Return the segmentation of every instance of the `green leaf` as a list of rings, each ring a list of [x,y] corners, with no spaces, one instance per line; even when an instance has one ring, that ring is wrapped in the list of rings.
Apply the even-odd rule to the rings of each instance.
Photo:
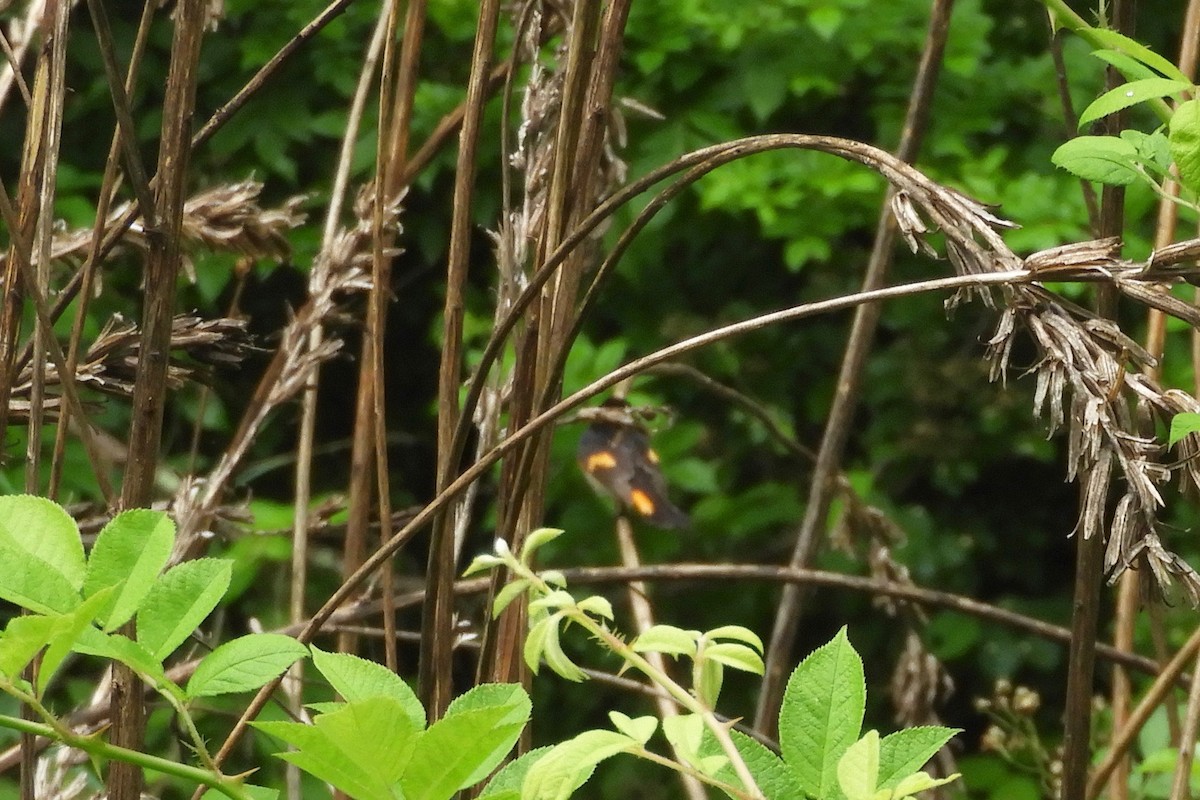
[[[104,610],[100,618],[106,630],[114,630],[129,620],[146,597],[169,558],[175,540],[175,525],[165,513],[146,509],[132,509],[116,515],[100,532],[89,557],[83,591],[84,597],[89,597],[105,587],[122,587],[112,598],[110,607]]]
[[[709,630],[705,635],[709,640],[730,639],[742,642],[751,646],[760,654],[764,652],[764,646],[759,636],[745,627],[733,625],[728,625]]]
[[[158,659],[163,660],[178,648],[216,607],[228,588],[232,575],[232,562],[222,559],[201,558],[179,564],[160,576],[147,594],[137,613],[137,640]]]
[[[1111,29],[1094,28],[1089,32],[1092,39],[1099,42],[1106,48],[1128,56],[1144,64],[1170,79],[1187,82],[1187,78],[1175,64],[1144,45]]]
[[[609,711],[609,717],[615,728],[621,733],[635,740],[644,746],[658,728],[658,719],[653,716],[643,716],[635,719],[616,711]]]
[[[921,726],[902,730],[884,737],[881,742],[880,753],[879,787],[888,789],[896,787],[903,778],[917,771],[929,761],[959,730],[937,726]]]
[[[464,572],[462,577],[467,577],[476,573],[484,571],[488,571],[495,567],[504,565],[504,560],[491,555],[480,555],[475,558]]]
[[[343,747],[341,739],[331,738],[331,734],[357,728],[356,721],[361,719],[357,709],[348,704],[344,708],[319,716],[313,725],[292,722],[256,721],[250,724],[267,735],[274,736],[295,747],[295,751],[275,754],[281,759],[292,763],[321,780],[331,784],[357,800],[396,800],[397,795],[392,790],[393,781],[389,782],[385,778],[392,770],[380,770],[376,764],[362,764],[356,753]],[[388,759],[398,761],[402,770],[410,759],[416,732],[411,732],[407,739],[402,738]],[[395,713],[391,720],[399,734],[407,724],[407,718],[401,713]],[[395,705],[387,698],[379,698],[373,703],[385,710]],[[346,719],[338,719],[339,714],[346,714]]]
[[[279,790],[250,784],[241,784],[241,790],[249,796],[252,800],[276,800],[279,796]],[[201,796],[201,800],[227,800],[227,795],[214,788],[208,788]]]
[[[632,649],[637,652],[644,652],[653,651],[671,655],[681,655],[694,656],[697,650],[697,640],[700,635],[699,631],[686,630],[670,625],[654,625],[637,637],[631,644]]]
[[[665,737],[672,746],[677,756],[686,763],[694,767],[699,767],[702,761],[700,750],[705,730],[703,719],[697,714],[681,714],[667,717],[662,720],[662,728]]]
[[[255,690],[281,674],[296,661],[309,653],[305,646],[291,637],[278,634],[249,634],[221,645],[203,659],[197,667],[187,685],[188,698],[204,697]]]
[[[610,602],[605,598],[598,595],[594,595],[583,599],[578,604],[579,608],[592,616],[610,620],[614,619],[613,609]]]
[[[850,746],[838,761],[837,774],[840,788],[848,800],[872,800],[878,788],[878,783],[880,748],[878,731],[871,730],[857,742]]]
[[[697,665],[698,669],[693,670],[694,689],[698,698],[703,703],[710,708],[716,707],[723,684],[724,674],[724,666],[718,661],[703,658]]]
[[[492,607],[492,616],[495,620],[511,602],[524,594],[530,584],[529,579],[515,579],[504,585],[497,595]]]
[[[763,674],[764,666],[762,658],[753,650],[745,645],[733,643],[718,643],[707,646],[703,651],[704,658],[712,660],[732,668],[759,675]]]
[[[14,617],[0,636],[0,674],[10,679],[18,679],[24,669],[43,648],[47,646],[67,623],[68,615],[58,614],[40,615],[42,614]]]
[[[38,671],[37,680],[37,693],[41,695],[58,668],[69,653],[85,630],[96,630],[91,627],[103,608],[112,602],[113,588],[106,588],[98,591],[91,597],[83,601],[77,609],[61,618],[62,623],[49,640]]]
[[[562,612],[549,618],[553,623],[546,628],[546,634],[542,654],[543,658],[552,671],[565,679],[576,682],[585,680],[587,675],[574,664],[561,648],[560,639],[560,631],[558,625]]]
[[[1106,92],[1090,104],[1081,114],[1079,120],[1079,128],[1121,110],[1148,100],[1167,96],[1190,90],[1193,86],[1190,82],[1157,77],[1152,77],[1131,81]]]
[[[351,702],[382,697],[388,697],[396,702],[411,722],[414,730],[423,730],[426,724],[425,710],[414,692],[402,678],[382,665],[351,654],[326,652],[315,646],[310,646],[312,657],[315,666],[344,700]]]
[[[95,628],[85,628],[75,642],[74,649],[79,652],[119,662],[129,667],[157,688],[171,692],[182,699],[183,693],[165,674],[161,662],[138,643],[121,634],[116,633],[108,634]]]
[[[582,733],[570,740],[554,747],[529,769],[522,787],[521,800],[566,800],[589,779],[597,764],[615,755],[636,750],[638,745],[634,739],[616,732],[601,730],[593,730]]]
[[[1052,163],[1083,179],[1113,185],[1129,185],[1140,177],[1136,168],[1137,158],[1136,148],[1130,143],[1118,137],[1108,136],[1080,136],[1069,140],[1057,148],[1051,157]]]
[[[892,794],[890,800],[904,800],[920,792],[947,784],[959,778],[961,773],[955,773],[945,778],[935,779],[924,772],[917,772],[902,779]]]
[[[387,696],[377,696],[370,699],[346,703],[340,710],[317,716],[313,723],[329,742],[334,743],[345,759],[374,774],[389,786],[399,780],[409,766],[411,757],[420,740],[420,728],[415,728],[399,702]]]
[[[804,796],[794,771],[777,755],[755,739],[734,729],[730,734],[735,746],[758,786],[768,800],[796,800]],[[742,786],[731,765],[726,765],[717,774],[717,778],[735,786]],[[721,751],[720,746],[710,732],[706,731],[705,740],[702,752],[706,753]]]
[[[540,547],[562,535],[565,531],[555,528],[540,528],[528,534],[521,549],[520,561],[528,566],[532,557]]]
[[[401,779],[405,800],[446,800],[459,790],[478,782],[493,770],[516,743],[528,719],[531,706],[523,690],[514,686],[478,687],[486,690],[478,701],[459,699],[463,704],[429,727],[417,743],[409,768]],[[481,702],[500,694],[512,696],[511,702],[492,706],[470,707],[475,702]]]
[[[520,789],[530,768],[539,760],[551,750],[551,746],[542,746],[526,753],[502,767],[488,783],[479,796],[477,800],[521,800]]]
[[[524,643],[523,654],[525,662],[533,674],[537,676],[548,639],[552,631],[556,629],[559,619],[555,616],[547,616],[532,625]]]
[[[857,740],[862,723],[865,705],[865,682],[862,661],[850,643],[844,626],[830,643],[816,650],[799,665],[790,677],[781,706],[779,722],[780,746],[785,760],[795,772],[803,790],[812,797],[827,797],[837,784],[836,773],[838,762],[849,746]]]
[[[1116,68],[1128,81],[1139,80],[1158,76],[1158,74],[1137,60],[1123,53],[1112,50],[1096,50],[1091,54]]]
[[[1178,107],[1170,120],[1168,139],[1172,156],[1178,168],[1181,184],[1193,191],[1200,190],[1200,100],[1189,100]]]
[[[73,519],[58,505],[46,499],[30,495],[0,496],[0,576],[0,598],[39,613],[69,612],[79,605],[86,567],[83,548],[78,529]]]

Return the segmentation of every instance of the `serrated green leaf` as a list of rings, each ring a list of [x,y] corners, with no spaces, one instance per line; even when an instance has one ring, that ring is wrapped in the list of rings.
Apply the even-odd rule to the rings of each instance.
[[[759,654],[745,645],[734,643],[715,643],[707,646],[703,652],[704,658],[713,660],[732,668],[751,673],[761,675],[764,669],[763,661]]]
[[[840,788],[848,800],[872,800],[879,787],[878,780],[879,773],[880,743],[878,732],[871,729],[861,739],[850,746],[838,761],[837,774]]]
[[[478,800],[521,800],[520,789],[530,768],[553,748],[549,746],[543,746],[530,751],[503,766],[488,783],[479,796]]]
[[[1192,191],[1200,190],[1200,100],[1190,100],[1178,106],[1170,121],[1168,141],[1171,153],[1179,172],[1180,183]]]
[[[411,762],[400,782],[406,800],[446,800],[459,790],[478,782],[493,770],[516,743],[528,719],[530,708],[528,697],[522,692],[513,695],[519,702],[490,706],[464,708],[446,716],[429,727],[416,745]],[[513,687],[500,687],[504,693],[512,693]]]
[[[554,747],[530,768],[522,785],[521,800],[566,800],[588,780],[597,764],[610,757],[635,750],[638,746],[636,741],[620,733],[602,730],[593,730],[582,733],[570,740]]]
[[[221,645],[205,657],[197,667],[188,683],[186,691],[189,698],[203,697],[256,690],[284,672],[294,663],[309,652],[305,646],[291,637],[278,634],[249,634]]]
[[[925,765],[959,730],[938,726],[920,726],[902,730],[884,737],[881,742],[880,755],[879,788],[895,788],[904,777],[915,772]]]
[[[1144,166],[1161,176],[1165,176],[1168,172],[1172,161],[1168,139],[1162,129],[1149,134],[1130,129],[1120,131],[1120,137],[1134,145],[1139,159]]]
[[[1146,65],[1168,78],[1179,81],[1188,81],[1187,77],[1179,69],[1175,64],[1144,45],[1111,29],[1094,28],[1089,32],[1092,39],[1101,43],[1105,48],[1128,56]]]
[[[159,577],[146,596],[137,613],[137,640],[159,660],[163,660],[182,644],[213,610],[227,591],[232,575],[232,562],[222,559],[201,558],[178,564]]]
[[[858,739],[865,707],[865,680],[861,659],[848,640],[843,627],[832,641],[810,654],[793,672],[786,687],[779,718],[780,745],[785,760],[794,771],[803,790],[811,796],[825,797],[837,787],[836,771],[838,762],[849,746]]]
[[[635,740],[643,746],[647,743],[658,727],[658,718],[651,716],[643,716],[635,719],[617,711],[609,711],[609,717],[615,728],[621,733]]]
[[[10,679],[17,679],[25,668],[41,650],[49,644],[61,628],[68,624],[68,615],[60,614],[36,614],[16,617],[10,620],[0,637],[0,674]]]
[[[498,618],[503,611],[511,602],[525,593],[530,583],[529,579],[517,579],[505,584],[497,595],[493,604],[492,615],[493,619]]]
[[[1127,80],[1139,80],[1158,76],[1158,74],[1142,63],[1135,59],[1118,51],[1112,50],[1097,50],[1092,52],[1092,55],[1116,68]]]
[[[727,625],[713,629],[705,633],[706,638],[711,640],[730,639],[742,642],[751,646],[760,654],[764,652],[764,646],[759,636],[747,628],[734,625]]]
[[[295,747],[295,751],[277,753],[276,757],[295,765],[321,780],[338,788],[356,800],[397,800],[389,784],[373,769],[364,767],[346,754],[335,741],[330,741],[326,732],[313,725],[292,722],[254,721],[251,725],[266,735],[275,737]]]
[[[735,746],[758,786],[768,800],[796,800],[805,796],[792,769],[777,755],[753,738],[733,729],[730,733]],[[731,765],[726,765],[717,774],[718,779],[735,786],[742,786]],[[706,731],[702,752],[706,754],[721,751],[721,747],[710,732]]]
[[[1136,168],[1137,152],[1132,144],[1118,137],[1108,136],[1078,136],[1058,147],[1051,157],[1052,163],[1083,179],[1113,185],[1128,185],[1140,178]]]
[[[100,532],[89,556],[83,590],[84,597],[90,597],[103,588],[120,587],[111,600],[110,607],[103,611],[100,618],[105,630],[112,631],[131,619],[150,591],[170,556],[175,538],[175,525],[165,513],[146,509],[130,509],[115,516]]]
[[[40,696],[44,691],[57,670],[85,630],[95,630],[91,626],[103,609],[110,604],[116,587],[106,587],[97,591],[90,597],[84,600],[77,609],[61,618],[63,623],[47,643],[37,675],[37,691]]]
[[[637,652],[648,652],[652,651],[672,655],[683,655],[694,656],[697,650],[697,640],[700,635],[699,631],[686,630],[670,625],[654,625],[637,637],[631,644],[632,649]]]
[[[126,665],[153,685],[167,691],[171,691],[176,697],[183,698],[183,691],[167,678],[160,661],[138,643],[118,633],[106,634],[98,629],[89,627],[84,629],[76,640],[73,648],[78,652],[112,660]]]
[[[76,523],[62,508],[47,499],[30,495],[0,496],[0,576],[0,598],[39,613],[66,613],[77,607],[82,599],[80,595],[86,569],[82,543]]]
[[[390,696],[374,696],[367,700],[348,702],[336,711],[318,716],[314,721],[315,727],[321,731],[327,741],[334,743],[347,761],[352,761],[365,771],[372,771],[386,784],[390,785],[399,780],[408,767],[422,736],[419,728],[413,726],[413,722],[399,703]]]
[[[333,689],[347,702],[364,701],[379,697],[387,697],[395,701],[410,721],[414,730],[423,730],[426,724],[425,711],[415,693],[402,678],[382,665],[347,653],[328,653],[315,646],[310,646],[314,665],[330,684]]]
[[[1190,82],[1157,77],[1130,81],[1106,92],[1090,104],[1080,115],[1079,128],[1121,110],[1148,100],[1176,94],[1190,90],[1193,86]]]

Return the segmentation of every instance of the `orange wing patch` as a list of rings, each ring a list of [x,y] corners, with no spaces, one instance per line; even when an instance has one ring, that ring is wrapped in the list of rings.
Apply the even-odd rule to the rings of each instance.
[[[630,504],[636,511],[644,516],[649,517],[655,513],[656,508],[656,504],[652,497],[646,492],[640,489],[634,488],[631,491],[629,500]]]
[[[584,465],[585,472],[592,473],[602,470],[606,470],[615,468],[617,464],[616,456],[610,451],[598,451],[587,456]]]

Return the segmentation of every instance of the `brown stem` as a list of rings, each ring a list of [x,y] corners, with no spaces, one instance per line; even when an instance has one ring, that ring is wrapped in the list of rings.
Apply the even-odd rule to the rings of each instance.
[[[804,517],[796,533],[790,565],[798,568],[809,565],[819,549],[829,507],[837,487],[836,478],[841,471],[841,460],[858,405],[859,386],[882,308],[877,304],[859,306],[855,313],[827,421],[811,479]],[[917,155],[926,129],[949,28],[953,0],[939,0],[933,4],[925,45],[896,155],[901,161],[912,162]],[[792,663],[792,648],[802,613],[802,596],[798,586],[788,584],[783,589],[766,653],[765,670],[757,704],[754,727],[768,736],[775,728],[788,665]],[[892,262],[897,229],[890,207],[892,192],[889,188],[880,216],[862,285],[864,292],[882,286]]]

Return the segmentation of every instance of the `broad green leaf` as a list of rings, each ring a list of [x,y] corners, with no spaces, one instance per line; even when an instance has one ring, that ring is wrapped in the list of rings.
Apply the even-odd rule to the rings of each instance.
[[[223,644],[207,655],[197,667],[187,685],[188,698],[212,696],[255,690],[281,674],[296,661],[309,653],[305,646],[291,637],[278,634],[250,634]]]
[[[520,800],[521,794],[521,787],[530,768],[553,748],[545,746],[530,751],[503,766],[488,783],[479,796],[477,800]]]
[[[1172,162],[1172,158],[1167,137],[1163,130],[1158,130],[1148,134],[1132,129],[1127,129],[1120,132],[1120,137],[1134,145],[1139,159],[1146,168],[1161,176],[1165,176],[1168,172]]]
[[[615,728],[621,733],[635,740],[644,746],[658,728],[658,717],[650,716],[643,716],[635,719],[616,711],[609,711],[609,717]]]
[[[30,495],[0,496],[0,583],[0,598],[39,613],[71,611],[79,605],[86,567],[81,539],[75,522],[60,506],[46,499]]]
[[[597,764],[608,758],[621,753],[634,751],[638,746],[636,741],[622,734],[603,730],[592,730],[583,733],[554,747],[529,769],[522,787],[521,800],[566,800],[589,779]]]
[[[1090,104],[1081,114],[1079,120],[1079,128],[1099,119],[1147,100],[1168,96],[1190,90],[1193,86],[1190,82],[1157,77],[1152,77],[1139,80],[1134,80],[1106,92]]]
[[[59,631],[68,624],[68,615],[58,614],[17,616],[10,620],[0,637],[0,674],[11,679],[19,678],[21,673],[37,654],[52,641]]]
[[[705,635],[709,640],[730,639],[742,642],[751,646],[760,654],[764,652],[764,646],[759,636],[747,628],[735,625],[728,625],[709,630]]]
[[[138,643],[119,633],[107,634],[95,628],[85,628],[76,641],[74,649],[82,653],[112,660],[126,665],[153,685],[167,691],[173,691],[177,697],[183,698],[183,692],[166,677],[161,662]]]
[[[1118,137],[1108,136],[1080,136],[1069,140],[1057,148],[1050,158],[1054,164],[1083,179],[1113,185],[1128,185],[1137,180],[1139,175],[1135,165],[1137,161],[1136,148],[1130,143]]]
[[[84,600],[77,609],[61,618],[63,623],[49,641],[38,670],[37,681],[37,693],[42,694],[58,668],[69,653],[85,630],[96,630],[91,627],[103,608],[112,601],[113,588],[106,588],[99,591],[89,598]]]
[[[244,792],[253,800],[276,800],[279,796],[279,790],[250,784],[242,784],[241,789]],[[214,788],[208,788],[201,796],[201,800],[227,800],[227,795]]]
[[[410,720],[415,730],[423,730],[426,724],[425,710],[409,685],[396,674],[382,665],[351,654],[329,653],[311,645],[312,658],[316,667],[340,696],[349,702],[387,696],[396,701]]]
[[[1144,45],[1111,29],[1093,28],[1090,32],[1091,37],[1109,49],[1126,55],[1148,66],[1170,79],[1181,81],[1188,80],[1175,64]]]
[[[388,785],[395,783],[404,774],[421,734],[420,727],[415,727],[400,703],[390,697],[378,696],[369,699],[346,703],[339,710],[317,716],[313,724],[343,753],[344,758],[355,763],[364,770],[372,771]]]
[[[756,740],[734,729],[731,736],[735,746],[758,786],[768,800],[797,800],[804,797],[797,778],[791,769],[780,757]],[[742,785],[731,765],[726,765],[717,774],[717,778],[736,787]],[[723,751],[710,732],[706,731],[702,752],[706,754]]]
[[[836,771],[838,762],[849,746],[857,740],[862,723],[865,705],[865,682],[862,661],[847,638],[846,629],[842,628],[832,641],[813,652],[793,672],[786,687],[779,718],[780,745],[785,760],[795,772],[803,790],[813,797],[827,797],[837,786]]]
[[[400,782],[406,800],[447,800],[457,791],[479,781],[495,768],[516,743],[528,718],[527,709],[521,719],[516,720],[513,706],[502,705],[461,711],[446,716],[429,727],[417,743],[409,766]]]
[[[1193,191],[1200,190],[1200,100],[1189,100],[1178,107],[1170,121],[1168,139],[1172,156],[1178,168],[1181,183]]]
[[[849,800],[872,800],[878,788],[880,745],[878,731],[870,730],[860,740],[849,747],[838,762],[837,773],[840,789]]]
[[[137,640],[158,659],[163,660],[178,648],[195,630],[218,604],[228,588],[232,574],[232,566],[228,560],[204,558],[185,562],[175,566],[159,577],[146,596],[137,614]]]
[[[730,643],[719,643],[709,645],[703,650],[704,659],[710,659],[735,669],[760,675],[764,672],[764,666],[762,658],[750,648],[742,644]]]
[[[146,509],[132,509],[116,515],[101,531],[90,553],[83,589],[84,596],[89,597],[105,587],[121,587],[111,599],[111,605],[102,612],[101,621],[106,630],[114,630],[132,618],[169,558],[175,540],[175,525],[165,513]]]
[[[895,788],[901,779],[915,772],[925,765],[959,730],[937,726],[921,726],[902,730],[884,737],[880,746],[880,761],[879,784],[880,788]]]
[[[313,725],[292,722],[256,721],[250,724],[266,735],[273,736],[295,747],[295,751],[277,753],[276,757],[295,765],[321,780],[338,788],[356,800],[399,800],[400,795],[392,791],[391,787],[374,768],[366,768],[346,755],[336,742],[329,741],[327,733]]]
[[[697,649],[697,640],[700,635],[699,631],[686,630],[670,625],[654,625],[641,634],[631,643],[631,647],[637,652],[648,652],[653,651],[671,655],[683,655],[694,656]]]

